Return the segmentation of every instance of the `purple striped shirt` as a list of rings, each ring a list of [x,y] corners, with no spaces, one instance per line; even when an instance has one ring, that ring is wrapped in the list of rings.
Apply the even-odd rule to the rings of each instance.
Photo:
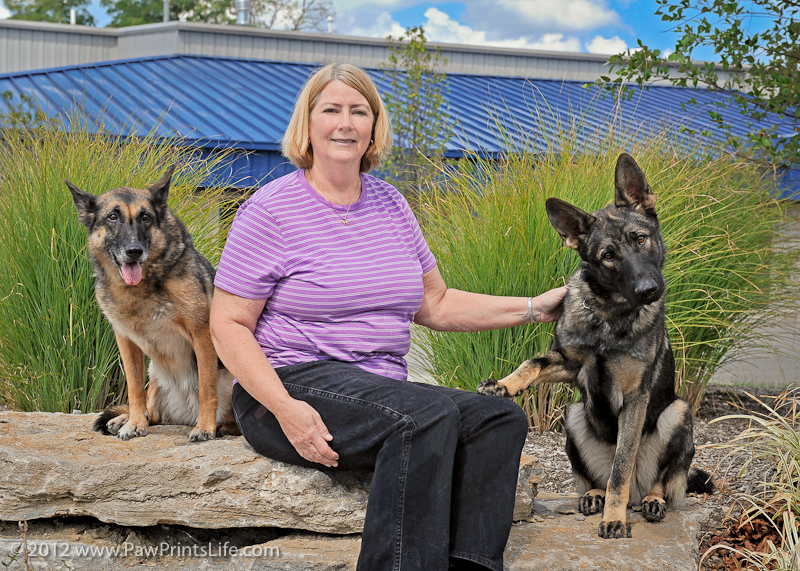
[[[268,300],[256,326],[255,336],[274,368],[315,360],[335,359],[350,362],[368,371],[398,379],[408,377],[404,356],[410,348],[410,324],[423,299],[422,274],[432,269],[436,262],[406,201],[394,187],[368,174],[361,174],[362,195],[350,208],[329,203],[308,184],[302,169],[266,184],[240,207],[228,236],[214,283],[218,287],[239,297]],[[345,213],[348,225],[342,223]]]

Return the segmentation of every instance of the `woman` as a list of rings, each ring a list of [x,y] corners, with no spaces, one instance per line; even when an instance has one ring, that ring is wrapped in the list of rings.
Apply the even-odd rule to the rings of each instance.
[[[260,454],[293,464],[329,469],[374,469],[357,569],[375,571],[382,569],[432,571],[454,568],[502,570],[502,557],[512,521],[518,464],[527,429],[525,414],[512,402],[447,388],[408,382],[404,356],[410,347],[410,321],[442,331],[479,331],[557,319],[564,294],[563,287],[530,299],[481,295],[447,288],[409,207],[395,188],[365,173],[378,164],[391,146],[391,126],[376,88],[364,72],[350,65],[330,64],[311,77],[300,94],[283,142],[283,153],[300,169],[260,188],[238,211],[221,259],[211,313],[212,336],[220,358],[237,379],[233,392],[234,409],[245,438]]]

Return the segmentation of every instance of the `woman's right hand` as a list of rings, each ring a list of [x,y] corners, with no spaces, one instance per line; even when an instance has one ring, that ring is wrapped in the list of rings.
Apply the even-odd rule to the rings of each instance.
[[[322,464],[328,467],[337,467],[339,456],[327,443],[334,439],[327,429],[318,412],[306,402],[291,398],[281,406],[280,412],[276,416],[284,433],[299,454],[306,460]]]

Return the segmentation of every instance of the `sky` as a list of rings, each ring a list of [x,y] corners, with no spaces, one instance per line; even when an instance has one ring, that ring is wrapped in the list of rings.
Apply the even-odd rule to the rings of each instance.
[[[332,0],[337,15],[334,24],[335,33],[358,36],[384,38],[388,35],[399,36],[409,27],[423,26],[429,41],[474,45],[604,54],[615,54],[636,46],[639,38],[649,47],[669,51],[674,45],[675,37],[670,24],[662,22],[655,14],[657,5],[655,0],[466,0],[461,2],[420,0]],[[98,0],[92,0],[91,11],[100,27],[110,20]],[[8,12],[0,0],[0,18],[7,17]]]

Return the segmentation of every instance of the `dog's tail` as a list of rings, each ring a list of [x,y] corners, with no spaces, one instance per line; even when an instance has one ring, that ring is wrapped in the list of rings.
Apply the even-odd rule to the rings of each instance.
[[[93,426],[93,430],[101,433],[105,435],[114,435],[108,428],[108,422],[117,417],[124,414],[129,414],[129,405],[117,405],[105,409],[96,420]]]
[[[687,493],[710,494],[714,493],[715,487],[712,476],[708,473],[702,470],[694,468],[689,469],[687,482]]]

